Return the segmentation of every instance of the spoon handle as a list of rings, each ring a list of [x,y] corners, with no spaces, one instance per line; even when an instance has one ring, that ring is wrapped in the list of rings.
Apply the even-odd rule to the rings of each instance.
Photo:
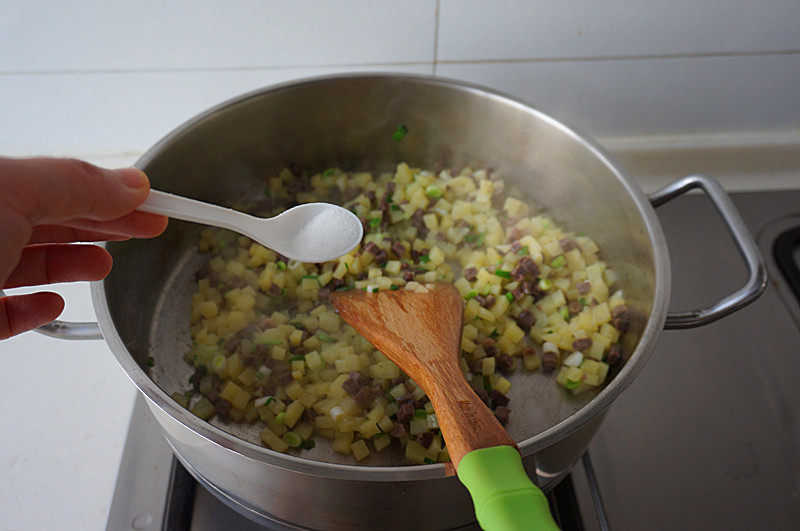
[[[252,216],[223,207],[168,193],[151,189],[148,197],[144,203],[138,207],[139,211],[163,215],[173,218],[202,224],[218,226],[240,232],[252,222]]]

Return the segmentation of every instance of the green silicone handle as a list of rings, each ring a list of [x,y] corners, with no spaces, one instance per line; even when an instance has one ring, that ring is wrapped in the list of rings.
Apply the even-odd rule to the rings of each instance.
[[[471,494],[478,522],[485,531],[506,530],[559,530],[550,513],[547,500],[542,491],[534,485],[525,472],[519,452],[511,446],[497,446],[475,450],[465,455],[458,464],[457,475]]]

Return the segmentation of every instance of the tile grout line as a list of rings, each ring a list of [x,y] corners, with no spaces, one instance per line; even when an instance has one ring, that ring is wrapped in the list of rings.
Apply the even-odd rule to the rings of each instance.
[[[800,55],[800,49],[788,49],[784,50],[746,51],[684,53],[641,55],[622,55],[571,57],[551,57],[529,58],[499,59],[483,59],[479,60],[463,59],[438,60],[439,64],[517,64],[572,62],[603,62],[678,59],[717,58],[732,57],[752,57],[787,56]]]
[[[440,15],[440,0],[435,0],[434,21],[434,38],[432,70],[432,75],[437,75],[438,57],[439,33]]]
[[[195,73],[284,70],[301,69],[342,68],[412,66],[421,66],[430,65],[430,61],[407,61],[409,62],[320,64],[257,66],[159,68],[106,69],[44,70],[0,71],[0,77],[23,76],[114,74],[128,74]],[[779,50],[755,52],[716,52],[689,54],[670,54],[635,56],[625,56],[542,58],[459,60],[439,60],[438,55],[438,24],[437,22],[434,49],[434,72],[437,65],[482,64],[524,64],[549,63],[602,62],[708,58],[790,56],[800,55],[800,50]]]

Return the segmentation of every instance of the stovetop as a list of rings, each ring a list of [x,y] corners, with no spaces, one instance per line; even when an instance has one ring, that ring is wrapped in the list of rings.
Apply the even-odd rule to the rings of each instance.
[[[664,331],[650,361],[631,387],[616,400],[589,448],[592,468],[587,457],[549,497],[563,529],[707,529],[796,529],[800,518],[800,305],[790,282],[781,274],[800,260],[800,235],[783,237],[783,259],[774,257],[775,240],[800,226],[800,190],[785,192],[731,194],[768,264],[770,280],[767,290],[755,303],[715,323],[693,330]],[[225,505],[177,464],[141,397],[135,407],[107,529],[264,529]],[[657,209],[667,238],[672,264],[672,310],[682,310],[703,305],[738,288],[745,281],[745,270],[722,224],[705,196],[687,195]],[[596,514],[604,509],[608,522]]]

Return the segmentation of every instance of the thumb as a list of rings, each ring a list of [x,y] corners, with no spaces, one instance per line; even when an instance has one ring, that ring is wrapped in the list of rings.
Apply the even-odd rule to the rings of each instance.
[[[0,158],[0,201],[27,218],[32,225],[49,224],[58,224],[78,218],[102,221],[120,218],[136,209],[147,197],[149,190],[149,179],[142,171],[132,168],[114,170],[104,169],[79,160],[47,158],[21,159]]]

